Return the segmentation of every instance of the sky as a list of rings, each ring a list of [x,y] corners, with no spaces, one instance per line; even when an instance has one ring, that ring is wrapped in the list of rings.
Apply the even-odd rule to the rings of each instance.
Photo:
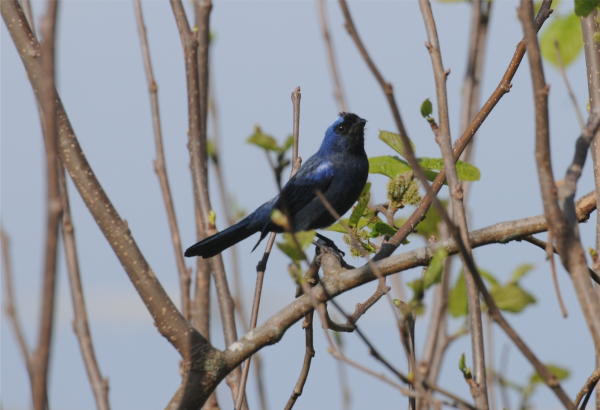
[[[152,163],[155,153],[148,96],[132,1],[69,1],[60,3],[57,54],[57,88],[87,159],[121,217],[127,220],[135,240],[172,299],[180,303],[176,268],[162,196]],[[257,125],[281,141],[292,132],[291,91],[301,86],[300,155],[306,159],[318,149],[326,128],[336,119],[337,111],[315,1],[215,1],[210,21],[214,36],[212,71],[222,142],[221,159],[228,189],[243,209],[250,212],[278,192],[263,151],[245,142]],[[102,374],[110,379],[109,399],[113,409],[164,408],[179,384],[179,355],[155,329],[151,317],[73,185],[69,182],[73,219],[93,341]],[[1,177],[1,225],[10,237],[16,302],[30,348],[35,345],[39,315],[45,215],[45,153],[35,102],[24,69],[3,23],[0,31]],[[482,126],[475,142],[474,164],[481,170],[481,180],[473,184],[469,200],[471,229],[543,213],[534,155],[534,120],[529,66],[525,57],[510,89]],[[570,316],[562,319],[544,253],[526,242],[477,248],[474,252],[476,263],[505,282],[515,267],[527,262],[537,266],[521,283],[538,301],[519,315],[505,314],[509,322],[544,363],[556,363],[571,370],[563,386],[572,398],[594,369],[592,341],[568,273],[557,263],[560,288]],[[422,18],[416,0],[404,1],[355,1],[348,3],[360,36],[385,79],[392,83],[405,124],[420,156],[438,157],[439,151],[428,124],[418,112],[422,101],[431,98],[437,119],[434,81]],[[143,1],[143,7],[158,90],[167,167],[184,248],[196,242],[187,138],[187,105],[183,51],[172,11],[167,1]],[[367,120],[365,146],[368,156],[394,154],[377,136],[379,130],[396,130],[385,96],[345,30],[338,2],[326,2],[343,85],[351,110]],[[73,316],[62,249],[59,250],[57,311],[51,358],[49,397],[53,410],[92,409],[95,405],[72,326]],[[468,3],[433,3],[444,65],[452,70],[447,82],[452,138],[458,138],[461,92],[465,69],[470,16]],[[269,409],[283,408],[296,382],[304,356],[304,334],[299,323],[288,330],[281,342],[261,351]],[[522,35],[514,1],[494,1],[482,85],[482,102],[494,91]],[[545,63],[549,94],[552,159],[555,179],[561,179],[572,158],[579,127],[562,78],[556,69]],[[304,392],[295,405],[297,409],[342,408],[337,368],[317,319],[315,326],[315,356]],[[1,402],[3,409],[19,410],[31,407],[28,378],[5,315],[1,315]],[[404,371],[408,370],[389,304],[381,300],[358,323],[390,362]],[[262,323],[294,299],[295,286],[286,270],[287,260],[277,249],[269,260],[258,323]],[[406,399],[391,387],[347,366],[353,409],[406,407]],[[503,365],[508,378],[523,384],[534,370],[497,326],[493,330],[495,366]],[[456,364],[464,351],[471,365],[469,336],[458,339],[448,350],[438,384],[468,399],[469,391]],[[251,301],[260,252],[250,253],[255,241],[252,237],[239,245],[245,302]],[[583,52],[566,70],[581,110],[585,110],[588,96]],[[346,355],[377,371],[385,373],[355,334],[343,335]],[[375,282],[337,297],[348,311],[375,291]],[[540,408],[560,408],[560,403],[548,388],[538,387],[532,400]],[[216,301],[212,299],[212,344],[225,348]],[[580,229],[583,246],[595,246],[596,212]],[[209,182],[219,230],[226,227],[214,178]],[[594,183],[589,159],[579,183],[578,197],[592,190]],[[385,176],[372,175],[374,202],[385,202]],[[428,322],[427,313],[416,321],[417,354],[421,353]],[[224,383],[216,390],[222,410],[234,408],[229,391]],[[251,409],[259,407],[252,371],[247,391]],[[416,237],[396,254],[425,245],[421,238]],[[401,273],[405,283],[419,277],[421,268]],[[563,1],[555,15],[571,12],[572,3]],[[46,4],[33,1],[37,23]],[[461,320],[450,321],[451,332],[463,325]],[[511,409],[518,405],[518,396],[510,394]],[[343,248],[340,234],[328,233]],[[228,252],[223,256],[231,279]],[[413,209],[404,209],[398,216],[408,216]],[[431,307],[431,294],[424,303]],[[454,279],[460,267],[455,262]]]

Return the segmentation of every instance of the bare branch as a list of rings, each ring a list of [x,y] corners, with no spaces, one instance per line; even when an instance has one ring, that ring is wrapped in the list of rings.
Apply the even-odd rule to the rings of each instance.
[[[380,85],[387,99],[393,114],[396,124],[401,135],[408,136],[404,127],[395,99],[392,84],[385,81],[381,74],[370,57],[358,34],[353,22],[347,5],[345,0],[339,0],[346,21],[345,26],[348,32],[353,39],[362,56]]]
[[[554,44],[555,50],[558,66],[565,84],[569,96],[573,105],[575,113],[581,129],[585,128],[585,123],[583,117],[581,113],[575,96],[565,71],[560,51],[559,44],[558,40],[554,39]]]
[[[584,395],[586,396],[586,402],[596,385],[600,379],[600,367],[593,372],[577,395],[574,404],[576,408],[579,404]],[[582,405],[582,409],[584,409],[586,405]]]
[[[463,133],[460,139],[456,141],[453,149],[455,161],[458,159],[476,132],[487,117],[503,96],[510,91],[511,82],[520,64],[525,53],[525,47],[522,40],[518,45],[514,55],[500,83],[468,127]],[[423,199],[416,210],[392,238],[382,246],[381,250],[375,255],[374,260],[380,260],[392,254],[402,242],[412,231],[425,216],[432,202],[432,197],[427,194]],[[550,7],[552,0],[544,0],[536,17],[535,24],[536,30],[540,29],[542,25],[548,18],[552,11]],[[435,193],[439,192],[445,180],[446,175],[443,169],[432,183],[432,188]]]
[[[35,410],[44,410],[47,405],[47,381],[53,325],[55,301],[57,252],[60,220],[62,215],[62,204],[60,195],[58,175],[59,165],[57,158],[57,125],[55,89],[55,63],[54,65],[56,23],[58,4],[58,0],[49,0],[47,13],[42,22],[41,32],[44,40],[41,47],[41,65],[42,71],[40,105],[43,115],[41,119],[46,151],[47,199],[47,216],[46,239],[41,319],[38,345],[32,356],[33,369],[33,402]]]
[[[452,150],[452,144],[450,132],[446,85],[446,76],[442,60],[436,25],[429,0],[418,0],[423,16],[428,38],[427,48],[431,56],[435,80],[439,119],[439,135],[436,139],[440,146],[449,186],[453,215],[453,221],[458,227],[460,236],[465,246],[465,254],[461,253],[466,282],[473,362],[473,378],[476,385],[471,390],[474,396],[476,407],[483,410],[488,408],[487,388],[482,324],[478,290],[473,277],[479,274],[471,269],[471,264],[466,261],[467,257],[473,261],[473,256],[468,243],[468,229],[464,207],[462,186],[459,182]],[[448,226],[452,236],[456,236],[449,224]]]
[[[250,355],[267,345],[273,344],[279,341],[289,327],[302,318],[315,307],[308,296],[304,295],[293,302],[252,331],[245,335],[232,346],[223,352],[223,360],[226,368],[233,368]],[[547,223],[543,215],[518,220],[500,223],[469,233],[471,248],[487,245],[493,243],[507,243],[512,241],[519,240],[525,236],[546,231]],[[312,291],[312,297],[322,303],[340,294],[378,278],[369,264],[359,268],[342,272],[337,275],[326,275]],[[443,247],[450,254],[458,253],[458,247],[453,239],[448,239],[423,248],[397,255],[393,255],[375,264],[383,277],[414,267],[427,265],[437,250]],[[583,198],[577,204],[580,220],[586,220],[595,208],[594,197],[590,195]],[[560,385],[553,385],[553,389],[561,391]]]
[[[326,47],[329,66],[332,80],[334,87],[334,96],[337,102],[338,108],[340,111],[345,112],[349,109],[341,82],[338,68],[330,33],[325,0],[317,0],[318,13],[323,37]]]
[[[250,325],[250,331],[252,331],[257,325],[258,314],[262,291],[263,282],[268,260],[277,234],[273,231],[270,235],[262,260],[258,263],[256,268],[257,272],[257,279],[255,287],[255,292],[253,301]],[[251,356],[246,359],[243,367],[241,380],[235,404],[235,408],[239,410],[241,407],[245,392],[246,383],[248,376],[250,366]]]
[[[548,106],[547,104],[548,88],[545,81],[539,45],[532,18],[532,1],[522,0],[519,13],[523,26],[527,51],[531,69],[536,115],[536,159],[546,219],[548,220],[553,234],[556,239],[556,246],[564,266],[571,274],[577,295],[595,344],[596,353],[600,356],[600,304],[590,283],[587,264],[584,251],[575,231],[576,222],[574,200],[576,186],[587,152],[591,138],[597,132],[600,125],[600,111],[592,111],[588,125],[577,142],[576,153],[572,164],[568,169],[564,184],[559,189],[558,198],[552,170],[549,142]],[[559,198],[563,203],[564,215],[559,206]]]
[[[58,124],[58,154],[90,211],[115,253],[155,321],[158,330],[181,354],[189,371],[189,363],[201,364],[213,361],[217,352],[185,319],[174,305],[161,285],[137,246],[126,223],[120,217],[101,186],[85,157],[72,128],[67,115],[57,94],[55,93]],[[39,98],[42,88],[42,68],[38,56],[39,46],[25,22],[25,17],[17,1],[13,0],[2,0],[0,4],[0,11],[25,67],[35,95]],[[208,386],[221,376],[217,374],[204,372],[201,376],[197,373],[188,374],[178,396],[198,402],[188,387]]]
[[[66,264],[68,274],[74,313],[73,329],[78,339],[83,359],[95,399],[98,410],[109,410],[108,391],[109,387],[108,382],[108,378],[103,378],[99,368],[91,337],[85,303],[82,285],[73,226],[70,209],[65,172],[62,166],[59,172],[59,178],[63,208],[62,232]]]
[[[306,315],[303,325],[302,325],[305,330],[306,348],[302,369],[299,378],[287,403],[284,409],[288,410],[292,409],[297,399],[302,395],[303,389],[307,379],[312,359],[315,355],[315,352],[313,344],[313,317],[314,311],[312,311]]]
[[[194,189],[197,203],[205,226],[205,231],[208,236],[215,234],[214,217],[211,223],[210,215],[212,210],[208,189],[207,167],[206,124],[208,104],[208,57],[210,30],[209,24],[212,5],[211,0],[201,0],[197,6],[197,34],[191,31],[181,0],[170,0],[181,37],[184,53],[186,70],[188,97],[188,109],[189,149],[193,172]],[[235,324],[235,307],[229,288],[221,254],[209,259],[216,286],[226,346],[230,346],[237,338],[237,332]],[[237,397],[242,369],[236,369],[227,375],[227,382],[232,392],[233,400]]]
[[[181,241],[170,188],[167,173],[162,137],[158,98],[158,87],[154,78],[147,37],[145,24],[143,18],[141,0],[134,0],[134,5],[137,25],[148,86],[152,115],[152,119],[157,159],[154,162],[154,168],[159,180],[167,214],[173,245],[174,252],[178,270],[181,296],[181,309],[184,316],[187,320],[190,320],[191,309],[190,304],[190,286],[191,278],[190,273],[186,268],[181,247]]]
[[[262,259],[257,266],[257,281],[255,289],[250,328],[252,330],[256,327],[261,294],[264,275],[271,250],[276,236],[276,232],[272,232],[269,239],[265,252]],[[292,167],[290,177],[291,179],[299,169],[301,164],[298,160],[299,132],[300,104],[301,94],[299,86],[292,92],[291,97],[293,105],[293,133],[294,139],[292,157]],[[246,361],[243,371],[240,386],[236,400],[236,409],[241,410],[242,400],[245,393],[245,387],[250,365],[250,356]],[[312,344],[312,316],[311,319],[311,328],[310,332],[311,336],[311,346]],[[309,374],[307,369],[306,376]]]
[[[31,384],[32,382],[32,360],[17,311],[17,304],[14,296],[15,294],[12,279],[13,274],[10,251],[10,241],[4,230],[0,226],[0,231],[2,251],[3,267],[4,284],[6,303],[4,308],[6,313],[13,328],[18,346],[23,358],[24,363],[26,367]]]
[[[471,29],[469,39],[469,52],[467,60],[467,66],[462,88],[462,95],[460,121],[460,133],[464,132],[471,122],[475,117],[480,109],[481,85],[482,80],[488,29],[488,23],[490,18],[493,2],[480,0],[474,0],[471,4],[472,11],[471,18]],[[466,162],[472,163],[475,141],[475,135],[472,141],[461,155],[461,159]],[[463,184],[464,198],[466,199],[470,190],[471,183],[464,180]]]

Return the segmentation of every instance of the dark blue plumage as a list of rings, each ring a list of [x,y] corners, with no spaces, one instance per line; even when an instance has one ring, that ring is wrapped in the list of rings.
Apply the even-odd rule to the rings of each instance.
[[[348,211],[358,198],[367,181],[369,165],[364,148],[364,128],[366,121],[352,113],[340,113],[339,117],[327,130],[322,144],[319,150],[303,164],[299,171],[293,176],[283,188],[281,194],[262,205],[251,214],[236,224],[220,232],[197,243],[186,250],[185,256],[200,256],[204,258],[211,257],[257,232],[262,233],[259,242],[270,232],[283,232],[282,228],[271,221],[271,213],[275,208],[283,211],[282,196],[284,197],[289,213],[292,217],[292,227],[295,232],[323,228],[333,224],[335,220],[316,196],[315,191],[320,189],[326,198],[340,215]]]

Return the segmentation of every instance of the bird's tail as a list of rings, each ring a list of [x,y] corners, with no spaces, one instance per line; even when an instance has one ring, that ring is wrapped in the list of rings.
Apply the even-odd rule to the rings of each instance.
[[[245,239],[258,231],[252,228],[248,217],[238,223],[218,233],[203,240],[188,248],[185,252],[185,257],[200,256],[205,259],[216,255],[228,248]]]

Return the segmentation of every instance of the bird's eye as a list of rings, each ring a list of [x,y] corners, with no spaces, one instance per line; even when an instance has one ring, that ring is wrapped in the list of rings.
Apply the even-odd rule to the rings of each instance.
[[[345,127],[344,125],[340,125],[337,127],[337,131],[339,132],[343,132],[345,131]]]

